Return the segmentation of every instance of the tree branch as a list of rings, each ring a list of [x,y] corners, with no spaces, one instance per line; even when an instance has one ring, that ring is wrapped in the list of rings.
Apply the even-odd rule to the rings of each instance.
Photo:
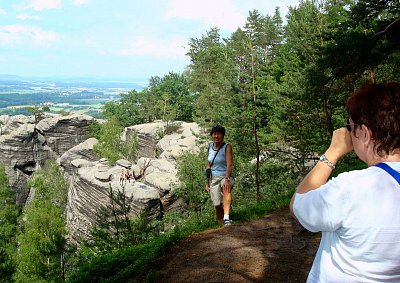
[[[397,18],[397,19],[388,25],[384,30],[377,33],[372,37],[374,37],[385,33],[394,26],[400,21],[400,18]]]

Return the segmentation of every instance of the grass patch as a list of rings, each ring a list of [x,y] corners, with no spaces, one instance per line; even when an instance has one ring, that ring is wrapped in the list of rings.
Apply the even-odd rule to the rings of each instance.
[[[231,217],[233,219],[241,222],[246,221],[250,221],[258,219],[275,210],[286,207],[289,205],[291,197],[294,191],[293,190],[288,193],[284,193],[276,196],[270,199],[258,202],[249,202],[246,206],[242,206],[232,210]]]

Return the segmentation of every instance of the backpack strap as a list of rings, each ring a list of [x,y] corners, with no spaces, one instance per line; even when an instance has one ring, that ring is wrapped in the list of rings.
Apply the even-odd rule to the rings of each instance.
[[[400,186],[400,173],[395,170],[385,163],[379,163],[375,165],[373,165],[380,168],[384,170],[394,178],[399,184]]]

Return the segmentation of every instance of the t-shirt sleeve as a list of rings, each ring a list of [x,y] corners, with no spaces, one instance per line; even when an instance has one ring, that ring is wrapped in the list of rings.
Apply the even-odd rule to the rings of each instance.
[[[313,232],[326,231],[334,231],[341,227],[348,205],[345,189],[340,181],[342,179],[338,177],[331,180],[317,189],[303,194],[296,193],[296,194],[293,206],[293,210],[295,215],[301,224],[308,230]]]

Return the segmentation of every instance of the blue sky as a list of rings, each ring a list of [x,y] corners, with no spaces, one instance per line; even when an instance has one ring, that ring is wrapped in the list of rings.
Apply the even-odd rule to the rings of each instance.
[[[275,7],[279,6],[283,19],[286,14],[289,6],[295,6],[299,0],[0,0],[0,74],[8,74],[32,77],[82,77],[123,79],[146,78],[153,76],[162,76],[172,71],[181,73],[189,63],[189,59],[185,54],[189,38],[199,38],[212,27],[219,27],[222,37],[227,37],[239,27],[243,26],[250,10],[256,9],[263,15],[273,15]]]

